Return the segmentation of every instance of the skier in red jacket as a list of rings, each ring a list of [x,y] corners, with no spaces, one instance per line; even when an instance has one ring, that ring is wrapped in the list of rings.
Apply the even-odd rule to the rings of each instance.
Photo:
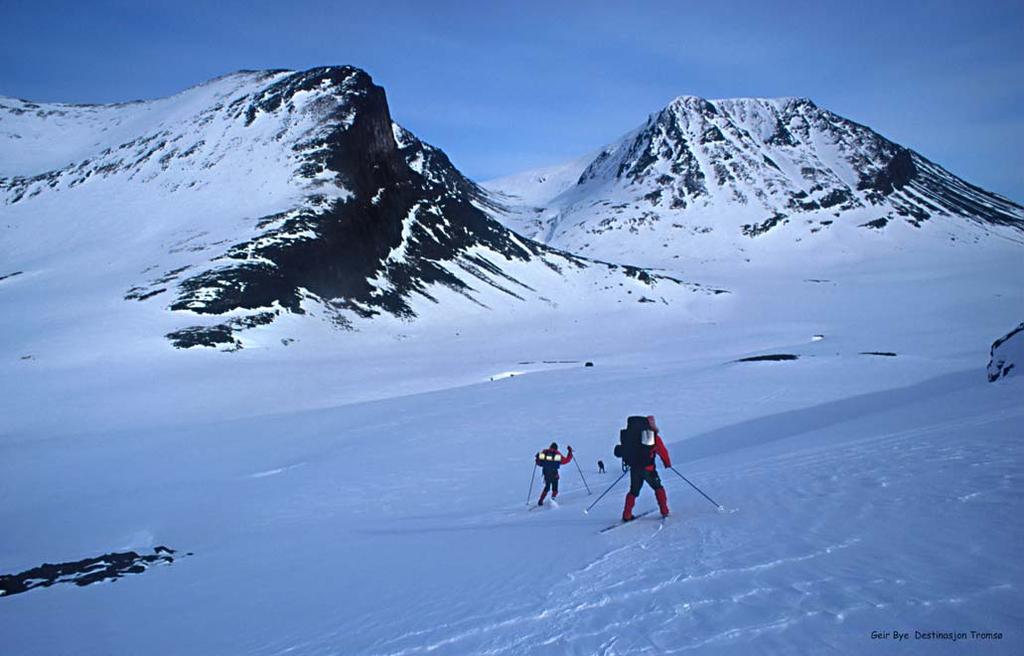
[[[545,498],[550,490],[554,501],[558,494],[559,467],[572,461],[573,451],[571,446],[567,446],[567,455],[561,454],[555,441],[548,448],[543,450],[535,456],[535,464],[542,467],[545,485],[537,505],[542,506]]]
[[[667,502],[667,495],[656,469],[655,456],[660,457],[665,467],[671,467],[671,461],[670,456],[660,435],[654,416],[647,417],[650,430],[651,444],[643,443],[641,462],[630,467],[630,489],[625,498],[625,503],[622,517],[623,521],[630,521],[634,519],[632,511],[637,498],[645,481],[654,491],[662,517],[669,516],[669,508]]]

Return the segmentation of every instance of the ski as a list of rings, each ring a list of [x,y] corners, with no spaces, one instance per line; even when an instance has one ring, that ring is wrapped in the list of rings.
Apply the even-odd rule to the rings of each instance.
[[[604,533],[617,528],[630,524],[634,522],[638,519],[654,512],[655,509],[651,509],[635,515],[633,520],[629,522],[624,522],[620,521],[617,523],[606,527],[600,530],[599,533]]]

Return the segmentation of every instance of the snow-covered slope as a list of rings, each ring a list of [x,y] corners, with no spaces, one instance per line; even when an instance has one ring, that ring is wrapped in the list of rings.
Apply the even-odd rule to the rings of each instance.
[[[983,369],[992,335],[1001,333],[1024,301],[1020,258],[977,262],[956,251],[939,267],[912,270],[887,259],[813,283],[779,275],[743,276],[711,321],[682,323],[671,306],[655,306],[643,322],[630,310],[588,321],[581,315],[506,319],[499,329],[479,323],[411,325],[408,339],[379,339],[370,330],[352,334],[347,351],[308,347],[151,359],[143,367],[125,358],[96,358],[71,367],[42,349],[33,360],[0,359],[0,576],[115,553],[152,554],[157,545],[175,549],[174,562],[85,587],[62,583],[0,598],[0,626],[5,654],[267,656],[467,654],[530,655],[571,654],[1018,654],[1022,649],[1022,603],[1022,378],[986,384]],[[661,469],[673,515],[664,525],[651,518],[601,534],[622,513],[624,481],[587,514],[582,512],[618,475],[612,447],[627,414],[657,414],[676,468],[729,510],[721,514],[669,470]],[[588,495],[573,464],[563,470],[559,506],[530,511],[526,504],[534,451],[553,440],[572,445],[594,495]],[[913,632],[973,632],[1002,638],[916,639]],[[910,632],[908,640],[872,639],[872,630]],[[792,361],[737,362],[765,354],[790,354]],[[649,489],[642,491],[639,509],[655,506]],[[608,475],[595,473],[599,457],[609,465]]]
[[[0,213],[0,624],[4,654],[210,656],[666,654],[1018,654],[1024,650],[1024,604],[1021,376],[985,383],[984,366],[992,339],[1019,322],[1024,299],[1024,261],[1014,228],[939,214],[915,227],[899,217],[880,230],[835,224],[796,241],[797,220],[758,235],[700,242],[677,231],[665,251],[704,247],[725,266],[705,268],[728,294],[705,294],[642,270],[601,265],[530,242],[486,219],[495,201],[452,169],[442,155],[370,109],[383,97],[354,69],[241,73],[160,101],[101,108],[29,105],[4,99],[3,135],[4,200]],[[664,524],[649,516],[615,530],[626,491],[612,449],[626,415],[656,414],[676,468],[728,509],[722,513],[663,467],[672,515]],[[532,454],[553,440],[574,446],[578,465],[563,468],[558,505],[537,509]],[[193,325],[217,326],[276,311],[272,324],[198,335],[240,352],[177,351],[163,335]],[[614,232],[634,259],[667,260],[639,229]],[[566,199],[578,186],[563,169],[540,183]],[[33,139],[53,142],[36,150],[8,146]],[[839,257],[817,257],[826,236]],[[638,510],[654,507],[650,490],[642,491]],[[149,146],[124,144],[167,131]],[[357,328],[339,335],[331,316]],[[586,515],[582,511],[608,487],[614,488]],[[375,254],[348,247],[349,236]]]
[[[582,172],[597,154],[589,154],[563,164],[528,171],[488,181],[484,185],[489,189],[498,190],[499,200],[510,201],[534,208],[542,207],[577,183]]]
[[[280,330],[250,331],[285,316],[306,315],[346,329],[379,315],[407,319],[441,306],[445,314],[473,313],[482,307],[518,311],[551,308],[562,302],[618,303],[648,298],[669,302],[687,298],[696,287],[633,269],[596,264],[516,236],[476,207],[487,202],[480,189],[456,170],[445,155],[392,122],[383,90],[358,68],[332,67],[302,71],[242,72],[219,78],[165,99],[108,106],[46,105],[0,98],[0,149],[1,275],[22,274],[8,283],[6,303],[26,304],[27,334],[40,334],[33,317],[63,318],[65,331],[83,334],[102,321],[104,333],[146,324],[151,332],[123,335],[121,345],[158,332],[179,347],[206,345],[231,349],[295,337]]]
[[[799,98],[710,100],[684,95],[649,117],[646,123],[591,157],[558,168],[554,184],[549,172],[529,173],[484,183],[504,209],[495,215],[524,234],[571,251],[616,260],[678,268],[702,261],[767,261],[795,253],[854,257],[913,244],[971,243],[996,235],[1024,241],[1024,207],[967,183],[918,154],[888,140],[871,130]]]

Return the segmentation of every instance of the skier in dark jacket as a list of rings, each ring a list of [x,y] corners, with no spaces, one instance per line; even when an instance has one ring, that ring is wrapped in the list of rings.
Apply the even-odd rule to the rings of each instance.
[[[537,454],[535,458],[535,465],[542,467],[545,485],[537,505],[542,506],[549,490],[553,501],[558,494],[559,467],[572,461],[573,453],[572,446],[567,446],[567,455],[562,455],[556,442],[552,442],[550,446]]]
[[[630,521],[634,518],[632,512],[637,498],[645,481],[654,490],[661,514],[664,518],[669,515],[666,492],[659,477],[655,463],[655,456],[660,457],[665,467],[671,467],[671,459],[658,430],[654,416],[647,416],[652,438],[650,444],[643,443],[641,462],[630,466],[630,489],[625,498],[625,503],[622,517],[623,521]]]

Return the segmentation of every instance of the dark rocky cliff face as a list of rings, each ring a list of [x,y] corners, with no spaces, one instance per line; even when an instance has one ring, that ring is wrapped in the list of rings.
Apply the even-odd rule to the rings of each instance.
[[[96,261],[121,248],[126,255],[99,285],[117,279],[121,297],[136,309],[174,320],[167,337],[175,347],[210,346],[228,350],[242,347],[239,333],[297,313],[347,329],[372,325],[364,320],[383,315],[409,320],[430,303],[450,302],[457,314],[461,300],[496,309],[525,301],[552,307],[563,292],[578,294],[583,287],[618,303],[646,296],[659,283],[699,291],[700,286],[580,258],[520,237],[483,212],[494,204],[483,190],[463,176],[444,154],[393,123],[384,90],[358,68],[339,66],[299,71],[237,71],[165,98],[115,105],[44,105],[0,97],[1,139],[20,168],[0,180],[0,206],[13,208],[18,230],[35,243],[38,209],[56,229],[87,237],[81,245],[70,238],[41,250],[76,258],[82,245]],[[29,144],[49,143],[45,153]]]
[[[314,299],[329,307],[367,317],[383,312],[403,317],[413,316],[408,300],[413,292],[429,298],[428,286],[439,283],[468,296],[469,286],[442,264],[453,261],[471,276],[515,296],[517,287],[525,287],[484,257],[468,252],[472,247],[482,247],[511,259],[530,259],[546,248],[510,239],[508,230],[488,217],[472,203],[484,197],[477,186],[462,176],[443,154],[392,123],[384,91],[359,69],[345,67],[318,69],[295,74],[270,86],[243,111],[249,124],[262,112],[281,111],[293,94],[303,91],[331,89],[338,101],[324,121],[332,126],[320,140],[295,146],[301,158],[300,174],[311,178],[328,171],[349,193],[343,200],[312,196],[296,211],[262,218],[259,225],[265,229],[255,238],[231,246],[217,261],[218,266],[184,280],[171,309],[218,315],[241,309],[262,311],[251,320],[262,324],[280,310],[303,313],[302,300]],[[248,326],[222,325],[206,330],[196,327],[169,336],[181,346],[222,340],[226,334]],[[347,323],[338,313],[338,323]]]
[[[298,73],[268,88],[263,96],[244,109],[247,122],[252,123],[258,111],[276,112],[294,93],[320,88],[324,83],[349,92],[326,118],[335,125],[321,141],[297,145],[296,151],[309,153],[302,157],[301,174],[311,178],[326,168],[352,194],[346,202],[312,196],[305,207],[293,213],[264,217],[259,224],[267,229],[255,239],[234,245],[222,257],[228,264],[183,281],[182,292],[172,308],[217,315],[237,308],[256,309],[278,304],[292,311],[301,312],[302,288],[326,299],[365,295],[365,276],[400,241],[402,212],[412,206],[411,173],[400,157],[391,134],[389,113],[383,90],[372,83],[368,75],[355,69],[331,68]],[[391,190],[375,203],[371,202],[377,189]],[[288,235],[308,235],[298,239],[289,239]]]
[[[500,296],[519,302],[530,296],[549,302],[543,294],[507,271],[509,262],[529,263],[557,274],[593,266],[611,275],[628,277],[648,287],[681,282],[633,268],[588,261],[516,235],[480,209],[491,202],[486,193],[456,170],[446,155],[392,122],[384,91],[358,68],[321,68],[290,75],[268,86],[246,103],[237,102],[230,108],[245,125],[287,112],[296,93],[321,93],[323,129],[317,138],[294,145],[298,163],[296,175],[312,182],[330,179],[343,195],[310,194],[297,208],[258,219],[256,235],[227,247],[202,270],[178,281],[171,310],[230,318],[221,323],[189,326],[166,335],[176,347],[208,346],[240,348],[237,332],[274,321],[283,312],[304,314],[312,307],[342,328],[352,328],[354,319],[365,319],[384,313],[406,319],[414,318],[413,297],[438,302],[431,290],[444,287],[481,306],[480,290],[498,291]],[[164,290],[154,283],[154,288],[134,287],[127,297],[143,301]],[[154,282],[164,286],[178,279],[176,271]]]

